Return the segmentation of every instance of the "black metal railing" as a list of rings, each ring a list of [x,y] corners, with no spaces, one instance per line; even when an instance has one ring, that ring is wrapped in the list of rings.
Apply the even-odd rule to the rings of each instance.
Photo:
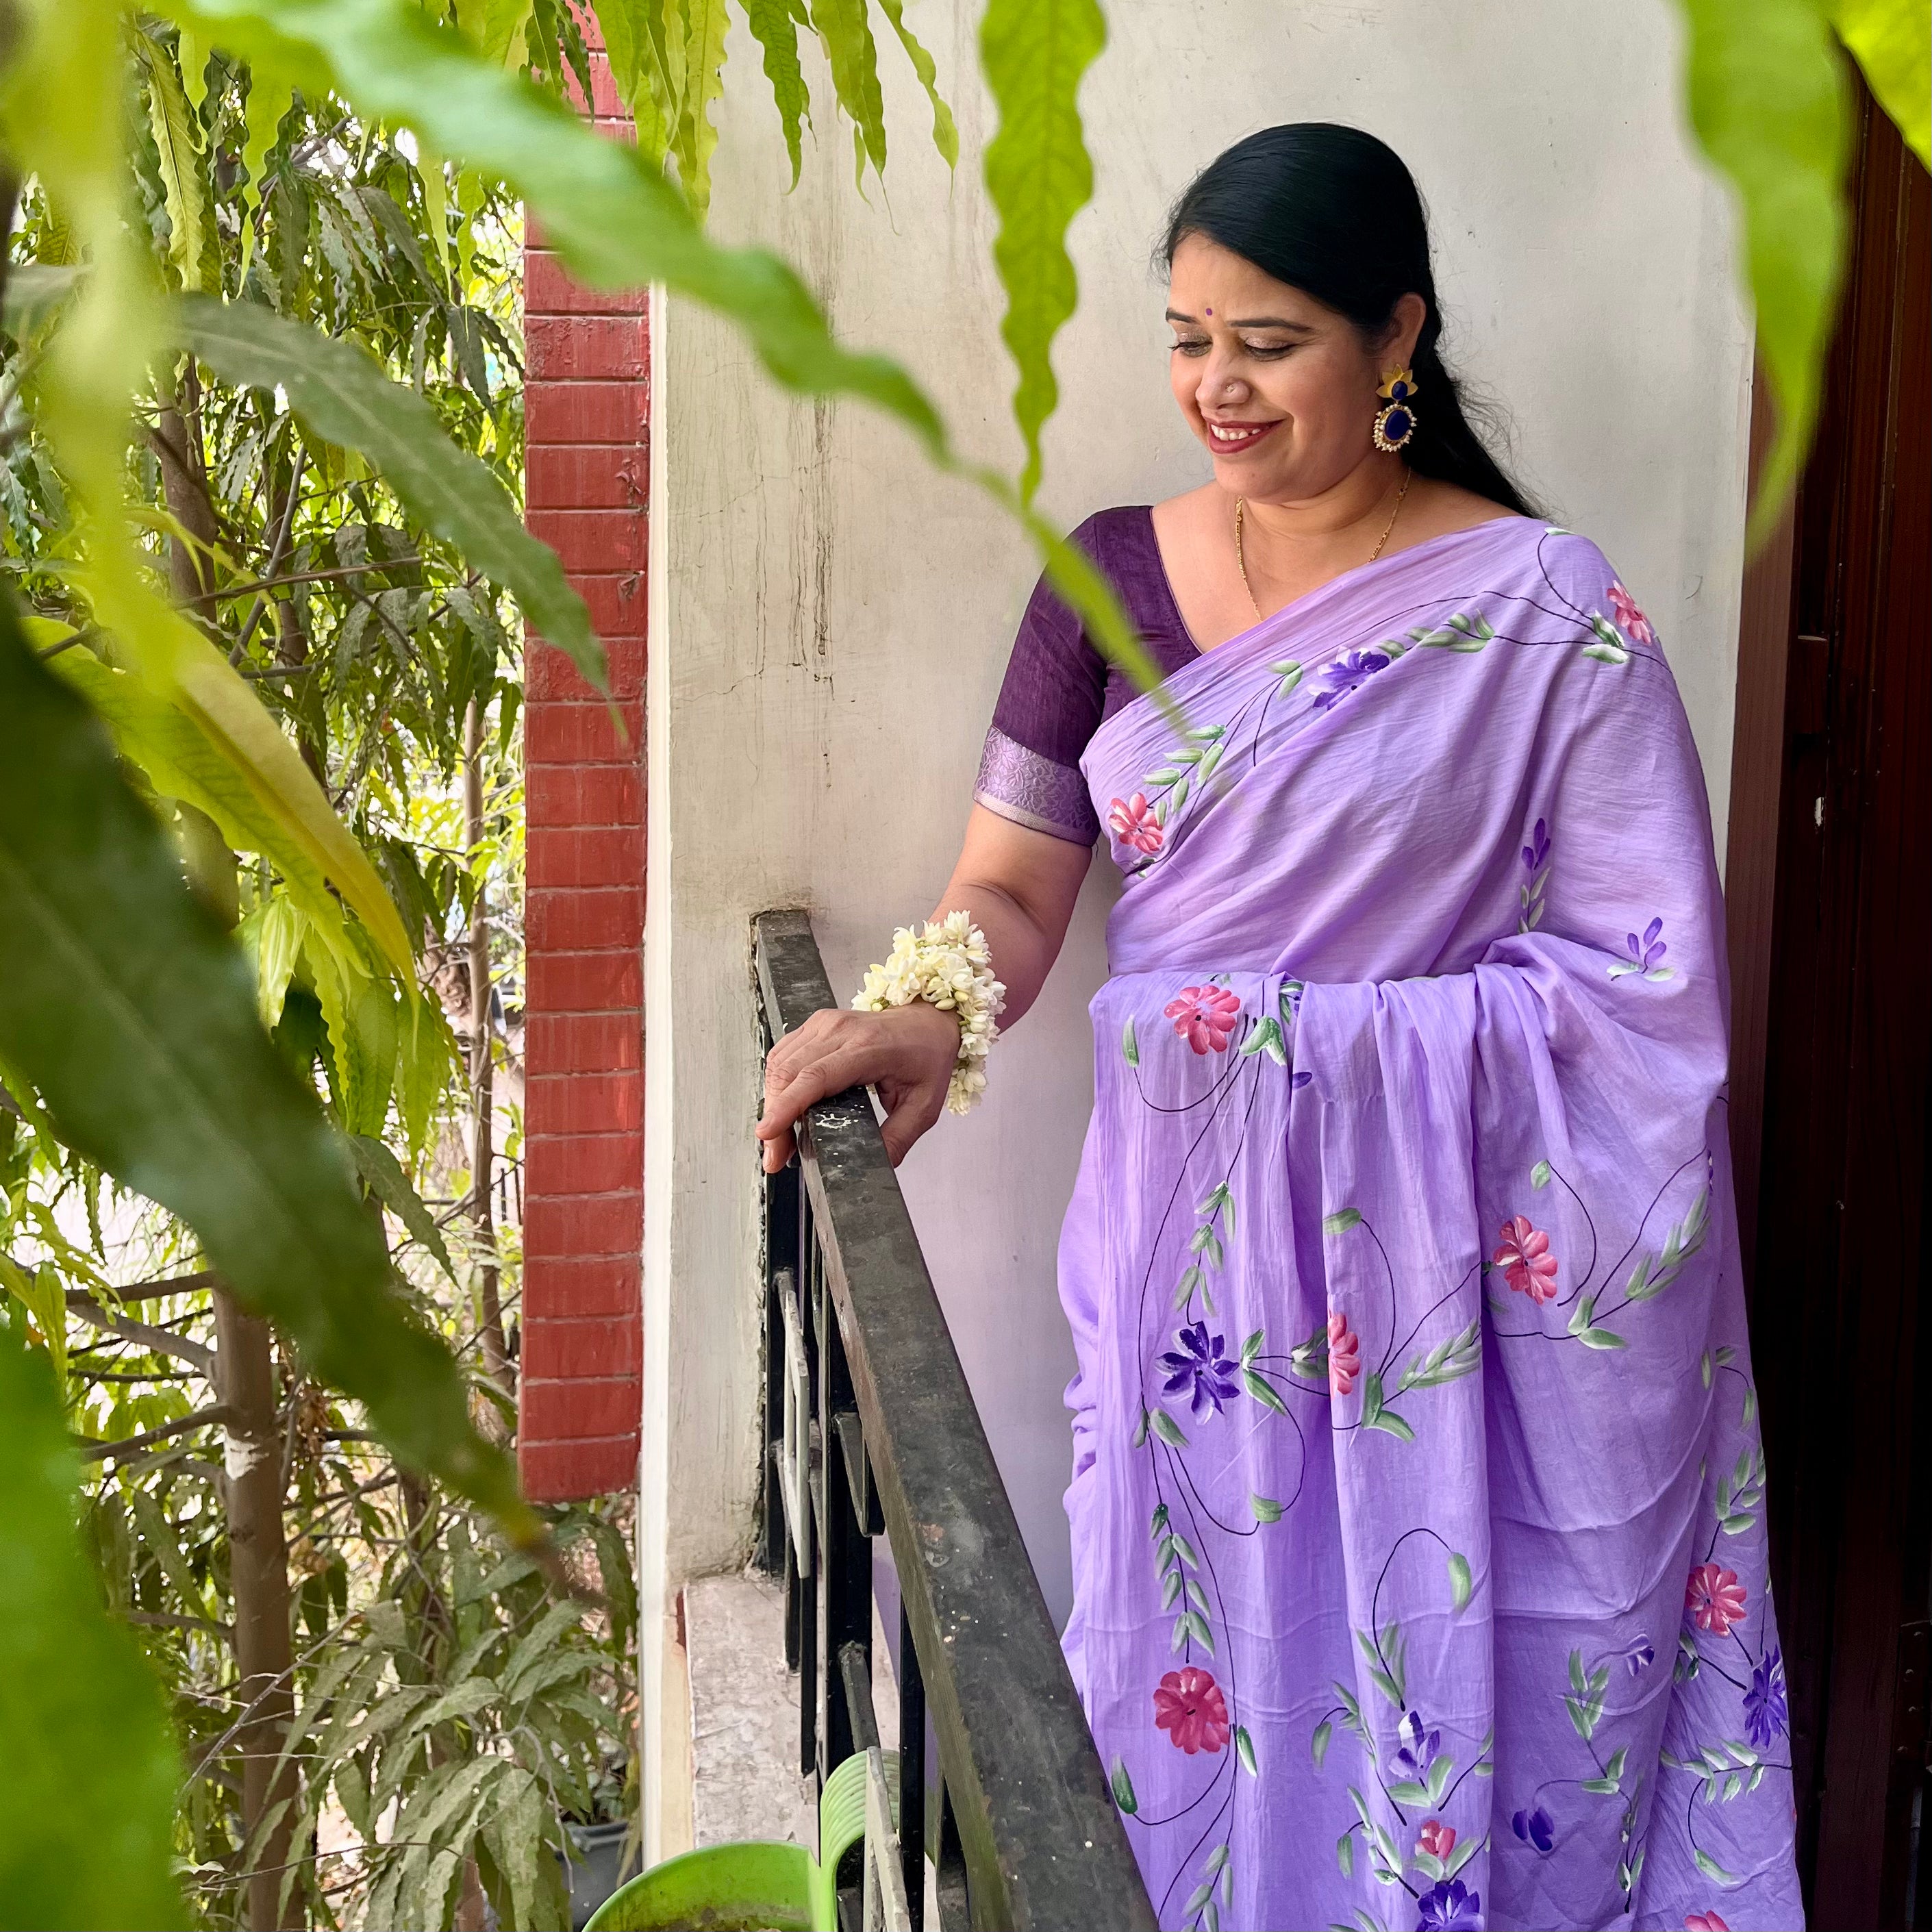
[[[1150,1932],[1156,1922],[866,1096],[857,1089],[814,1106],[800,1128],[800,1160],[766,1182],[766,1480],[761,1558],[787,1584],[787,1658],[800,1677],[800,1769],[822,1784],[846,1758],[867,1752],[875,1828],[864,1869],[840,1874],[848,1924],[924,1926],[928,1857],[942,1928],[1113,1928]],[[834,1000],[806,914],[778,910],[753,922],[754,971],[766,1046]],[[872,1696],[873,1538],[887,1538],[898,1585],[897,1789],[889,1792]],[[914,1824],[881,1853],[892,1812]],[[928,1736],[936,1742],[936,1776],[929,1774]]]

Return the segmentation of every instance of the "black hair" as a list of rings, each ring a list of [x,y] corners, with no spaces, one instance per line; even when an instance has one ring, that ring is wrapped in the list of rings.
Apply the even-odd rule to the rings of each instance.
[[[1402,454],[1417,474],[1457,484],[1522,515],[1538,514],[1472,427],[1459,384],[1441,358],[1442,319],[1432,275],[1426,216],[1413,178],[1400,157],[1382,141],[1357,128],[1312,122],[1278,126],[1252,134],[1225,152],[1196,178],[1174,208],[1158,256],[1168,269],[1181,241],[1196,234],[1243,257],[1270,276],[1341,314],[1369,338],[1382,333],[1403,294],[1418,294],[1427,309],[1412,359],[1418,390],[1414,434]]]

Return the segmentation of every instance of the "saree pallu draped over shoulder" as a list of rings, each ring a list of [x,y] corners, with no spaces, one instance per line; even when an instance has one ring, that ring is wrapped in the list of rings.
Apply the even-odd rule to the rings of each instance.
[[[1348,575],[1186,667],[1101,727],[1082,766],[1126,886],[1108,928],[1112,976],[1096,998],[1096,1108],[1060,1252],[1063,1295],[1076,1340],[1070,1661],[1162,1924],[1191,1929],[1798,1927],[1784,1666],[1766,1587],[1763,1461],[1744,1328],[1726,1132],[1726,998],[1720,896],[1700,766],[1653,629],[1592,544],[1516,518],[1429,542]]]

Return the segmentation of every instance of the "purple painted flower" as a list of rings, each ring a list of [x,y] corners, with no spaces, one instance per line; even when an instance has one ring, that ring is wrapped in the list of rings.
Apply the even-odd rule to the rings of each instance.
[[[1539,818],[1536,822],[1531,836],[1531,842],[1521,849],[1522,861],[1527,870],[1532,874],[1540,870],[1548,859],[1551,850],[1546,820]]]
[[[1481,1932],[1484,1924],[1480,1894],[1470,1891],[1460,1879],[1445,1879],[1420,1895],[1418,1900],[1418,1932]]]
[[[1412,1709],[1406,1714],[1398,1730],[1401,1743],[1395,1754],[1395,1762],[1407,1778],[1426,1782],[1429,1767],[1437,1755],[1440,1731],[1425,1730],[1418,1713]]]
[[[1610,977],[1615,979],[1640,974],[1654,980],[1672,977],[1672,970],[1660,964],[1668,949],[1660,938],[1664,922],[1660,916],[1653,918],[1640,936],[1634,932],[1627,934],[1627,957],[1609,968]]]
[[[1314,709],[1326,710],[1373,674],[1387,668],[1391,661],[1385,652],[1359,650],[1346,652],[1324,669],[1322,674],[1329,688],[1318,694],[1314,700]]]
[[[1553,1820],[1546,1810],[1539,1805],[1533,1809],[1520,1809],[1514,1813],[1510,1824],[1515,1835],[1540,1853],[1547,1854],[1554,1848],[1555,1836]]]
[[[1655,1658],[1654,1648],[1646,1634],[1642,1634],[1621,1653],[1630,1674],[1634,1677],[1639,1676]]]
[[[1312,1081],[1313,1077],[1312,1071],[1303,1070],[1296,1071],[1292,1076],[1291,1083],[1292,1088],[1298,1089],[1306,1085]]]
[[[1780,1647],[1771,1646],[1756,1667],[1742,1702],[1748,1732],[1752,1743],[1762,1749],[1768,1748],[1788,1729],[1788,1708],[1785,1672]]]
[[[1191,1412],[1198,1419],[1211,1412],[1219,1414],[1224,1402],[1236,1396],[1238,1364],[1225,1354],[1225,1336],[1210,1334],[1204,1322],[1182,1328],[1178,1336],[1182,1350],[1164,1353],[1159,1359],[1160,1366],[1169,1372],[1164,1392],[1170,1395],[1190,1390]]]

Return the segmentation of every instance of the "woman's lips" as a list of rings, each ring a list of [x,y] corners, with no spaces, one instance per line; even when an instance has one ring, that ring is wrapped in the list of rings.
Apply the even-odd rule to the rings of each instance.
[[[1204,418],[1210,448],[1216,454],[1237,454],[1251,448],[1280,425],[1280,418],[1264,422],[1222,423]]]

